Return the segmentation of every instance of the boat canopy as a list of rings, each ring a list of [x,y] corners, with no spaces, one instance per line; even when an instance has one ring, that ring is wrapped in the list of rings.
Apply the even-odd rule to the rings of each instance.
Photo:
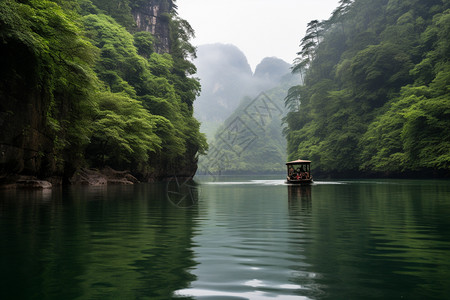
[[[290,165],[305,164],[309,164],[312,162],[308,160],[302,160],[298,159],[300,160],[290,161],[292,162],[287,162],[286,165]]]

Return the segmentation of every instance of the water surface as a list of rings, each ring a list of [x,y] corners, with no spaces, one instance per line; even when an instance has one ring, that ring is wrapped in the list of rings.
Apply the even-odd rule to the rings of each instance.
[[[376,180],[318,182],[310,187],[287,186],[277,178],[226,178],[198,179],[196,184],[173,180],[168,184],[146,184],[100,188],[85,187],[56,189],[52,191],[0,191],[0,299],[446,299],[450,293],[450,183],[446,181]]]

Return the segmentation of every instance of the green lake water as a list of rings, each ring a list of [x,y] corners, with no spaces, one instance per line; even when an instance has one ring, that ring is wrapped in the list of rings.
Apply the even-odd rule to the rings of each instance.
[[[309,187],[287,186],[278,178],[256,179],[249,177],[198,178],[195,183],[172,180],[167,184],[141,184],[133,186],[111,186],[106,188],[74,187],[40,191],[0,191],[0,299],[450,299],[450,181],[377,180],[317,182]]]

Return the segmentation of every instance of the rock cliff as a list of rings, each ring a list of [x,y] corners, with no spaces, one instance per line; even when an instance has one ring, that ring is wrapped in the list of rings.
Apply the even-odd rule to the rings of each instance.
[[[53,147],[54,143],[46,125],[46,112],[50,103],[49,97],[39,85],[34,70],[29,70],[35,66],[34,55],[23,45],[11,42],[3,44],[0,50],[0,64],[2,69],[0,79],[0,183],[14,180],[18,174],[48,177],[58,173],[53,156]]]
[[[51,127],[48,112],[54,98],[58,98],[59,119],[64,121],[68,119],[72,112],[71,101],[64,95],[50,95],[46,86],[45,76],[51,77],[48,68],[25,42],[4,35],[0,54],[0,186],[13,186],[26,180],[28,187],[45,180],[54,185],[60,185],[63,181],[70,183],[70,179],[81,170],[81,166],[87,164],[80,164],[81,157],[70,157],[58,149],[58,139]],[[154,50],[159,53],[170,53],[170,42],[169,13],[173,13],[176,7],[172,0],[141,0],[135,1],[132,12],[138,31],[147,31],[153,34],[155,38]],[[181,169],[167,164],[157,159],[150,161],[152,170],[149,174],[142,174],[140,179],[149,181],[163,179],[174,174],[188,177],[194,174],[197,166],[196,151],[190,149],[186,155],[186,160]]]
[[[142,2],[142,4],[132,9],[132,14],[137,26],[138,31],[146,31],[152,33],[156,39],[155,44],[155,51],[158,53],[168,53],[170,50],[169,25],[169,19],[167,15],[172,12],[175,7],[176,7],[172,1],[162,0],[150,0]]]

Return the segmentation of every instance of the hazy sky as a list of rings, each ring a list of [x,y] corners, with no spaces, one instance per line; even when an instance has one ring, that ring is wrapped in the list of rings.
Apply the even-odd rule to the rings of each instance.
[[[305,35],[306,25],[309,21],[316,19],[321,20],[329,18],[332,12],[338,5],[339,0],[177,0],[179,17],[187,20],[195,30],[196,36],[191,42],[195,46],[212,43],[227,43],[234,44],[244,52],[253,70],[258,63],[265,57],[276,56],[291,64],[299,49],[299,41]]]

